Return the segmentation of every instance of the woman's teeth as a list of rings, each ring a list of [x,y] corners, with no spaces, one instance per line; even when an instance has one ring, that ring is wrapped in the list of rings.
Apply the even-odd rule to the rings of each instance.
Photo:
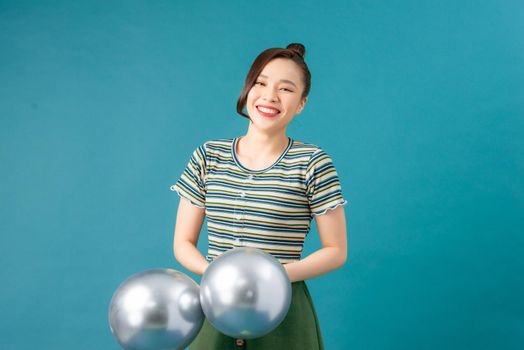
[[[275,109],[269,108],[258,106],[257,105],[257,109],[261,112],[265,114],[274,115],[281,113],[279,111]]]

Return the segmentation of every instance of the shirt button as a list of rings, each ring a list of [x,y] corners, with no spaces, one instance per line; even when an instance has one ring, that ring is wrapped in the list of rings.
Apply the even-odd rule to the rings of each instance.
[[[248,179],[252,180],[254,177],[253,175],[250,175],[249,174]]]
[[[245,192],[241,192],[240,195],[241,197],[245,197],[246,193]]]
[[[236,345],[239,346],[243,346],[245,342],[243,339],[236,339]]]
[[[241,220],[241,216],[239,215],[237,215],[236,218],[237,220]]]

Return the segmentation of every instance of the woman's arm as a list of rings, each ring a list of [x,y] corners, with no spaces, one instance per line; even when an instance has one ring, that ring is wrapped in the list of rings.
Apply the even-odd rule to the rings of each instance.
[[[174,243],[173,247],[176,260],[182,265],[190,271],[198,275],[202,275],[209,264],[197,248],[198,239],[205,217],[205,209],[197,207],[184,197],[181,197],[178,209],[174,234]]]
[[[322,275],[338,268],[344,265],[347,259],[347,239],[345,211],[343,206],[340,206],[335,209],[329,210],[324,214],[315,216],[316,223],[323,247],[299,261],[283,265],[287,272],[291,282],[299,281],[308,279]]]

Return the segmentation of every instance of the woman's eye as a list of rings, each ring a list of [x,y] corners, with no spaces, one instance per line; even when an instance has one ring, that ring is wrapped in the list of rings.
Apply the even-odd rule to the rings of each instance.
[[[253,84],[256,85],[264,86],[266,85],[265,83],[260,81],[257,81]],[[293,92],[293,91],[287,88],[282,88],[280,89],[288,92]]]

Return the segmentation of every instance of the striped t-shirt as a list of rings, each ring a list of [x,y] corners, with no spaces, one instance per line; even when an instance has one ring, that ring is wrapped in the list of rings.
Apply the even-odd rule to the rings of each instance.
[[[209,263],[222,253],[232,248],[244,246],[258,248],[272,255],[283,264],[300,260],[305,238],[309,231],[312,218],[338,206],[348,204],[343,198],[339,178],[331,158],[318,146],[289,138],[288,146],[278,159],[266,169],[254,171],[242,166],[236,154],[236,147],[239,137],[207,141],[196,148],[180,178],[170,189],[200,208],[205,208],[208,230],[208,251],[206,259]]]

